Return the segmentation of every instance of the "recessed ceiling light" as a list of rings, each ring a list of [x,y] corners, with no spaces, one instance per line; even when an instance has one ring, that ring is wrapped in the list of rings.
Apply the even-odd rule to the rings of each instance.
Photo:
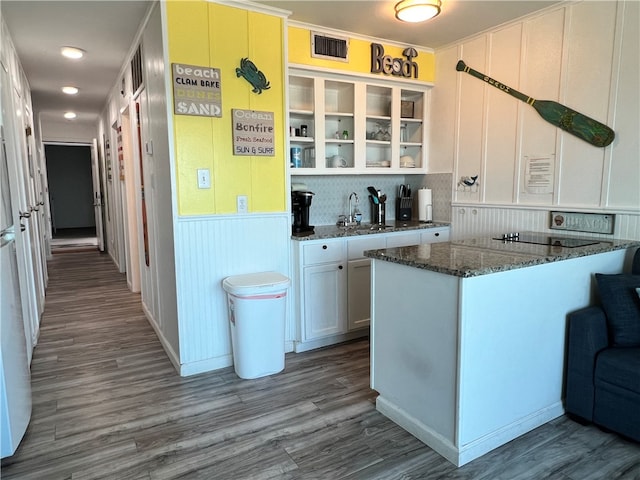
[[[66,86],[62,87],[62,92],[69,95],[73,95],[77,94],[79,90],[78,89],[77,87],[69,86]]]
[[[66,57],[72,59],[79,59],[83,57],[85,52],[81,49],[75,47],[65,46],[61,48],[61,54]]]
[[[73,119],[77,116],[75,112],[68,111],[70,112],[64,112],[64,118],[69,119]]]

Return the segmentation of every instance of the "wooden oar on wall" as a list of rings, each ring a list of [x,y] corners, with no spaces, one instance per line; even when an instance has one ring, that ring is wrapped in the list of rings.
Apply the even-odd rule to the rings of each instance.
[[[557,102],[548,100],[537,100],[513,89],[467,66],[461,59],[456,66],[456,71],[463,71],[471,75],[532,106],[544,120],[575,136],[582,139],[595,146],[604,147],[608,145],[613,141],[615,134],[613,130],[605,125]]]

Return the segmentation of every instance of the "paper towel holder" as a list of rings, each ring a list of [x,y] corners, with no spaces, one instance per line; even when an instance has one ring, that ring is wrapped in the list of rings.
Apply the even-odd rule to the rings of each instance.
[[[432,208],[432,190],[425,188],[423,188],[418,190],[418,209],[419,221],[423,223],[433,223]]]

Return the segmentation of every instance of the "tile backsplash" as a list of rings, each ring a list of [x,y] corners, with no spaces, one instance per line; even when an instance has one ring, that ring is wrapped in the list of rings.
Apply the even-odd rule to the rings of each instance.
[[[452,174],[428,174],[426,175],[367,175],[327,176],[293,176],[291,184],[305,184],[307,190],[315,193],[310,209],[310,224],[315,225],[326,225],[335,224],[339,215],[349,215],[348,200],[351,193],[355,192],[359,199],[358,207],[363,216],[363,222],[369,222],[371,218],[371,209],[367,187],[371,185],[388,196],[386,211],[387,220],[395,219],[395,200],[397,189],[400,184],[410,184],[413,191],[413,197],[417,200],[417,189],[422,188],[431,188],[433,201],[433,221],[450,222],[451,218],[451,208]],[[414,210],[413,219],[418,220],[417,207],[414,200]]]

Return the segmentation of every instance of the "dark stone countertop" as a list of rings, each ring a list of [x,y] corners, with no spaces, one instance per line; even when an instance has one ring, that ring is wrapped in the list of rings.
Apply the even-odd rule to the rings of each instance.
[[[366,251],[365,256],[372,258],[461,277],[472,277],[586,256],[627,248],[640,247],[640,241],[617,239],[596,239],[598,243],[586,246],[570,248],[553,245],[543,245],[495,240],[489,237],[483,237],[456,241]],[[579,238],[589,238],[563,235],[554,235],[554,237]]]
[[[382,229],[374,227],[370,224],[365,224],[355,227],[339,227],[335,225],[331,225],[315,226],[313,234],[300,236],[292,235],[291,240],[301,241],[336,238],[351,237],[402,231],[419,230],[423,230],[436,228],[449,227],[450,223],[434,222],[426,223],[415,221],[401,221],[391,220],[386,223],[386,228]]]

